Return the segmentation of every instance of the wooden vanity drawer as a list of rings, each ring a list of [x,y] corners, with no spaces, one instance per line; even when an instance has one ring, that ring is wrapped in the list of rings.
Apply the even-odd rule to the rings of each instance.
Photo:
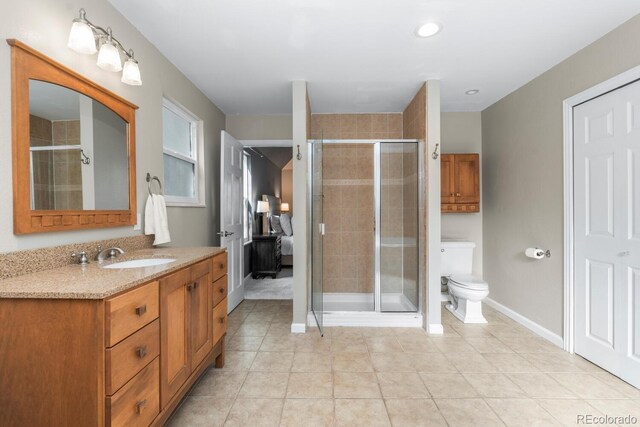
[[[120,390],[114,395],[106,398],[106,412],[107,426],[148,427],[159,413],[160,408],[159,385],[159,358],[156,358],[153,362],[148,365]]]
[[[111,347],[123,339],[127,337],[157,318],[159,314],[159,289],[158,282],[155,281],[115,297],[106,301],[106,346]]]
[[[221,302],[214,307],[213,312],[213,341],[214,345],[223,337],[226,332],[227,328],[227,300],[225,297]]]
[[[159,319],[156,320],[122,341],[115,346],[106,350],[105,360],[106,364],[106,373],[105,380],[106,394],[111,395],[121,388],[123,385],[133,377],[145,366],[159,354]]]
[[[189,268],[189,272],[190,278],[189,280],[194,281],[211,272],[211,264],[209,260],[206,260],[193,265]]]
[[[219,279],[223,276],[227,274],[227,252],[220,254],[216,255],[213,259],[212,279],[214,282]]]
[[[217,280],[213,283],[213,299],[212,306],[214,307],[220,303],[227,295],[227,284],[228,276],[225,275],[221,278]]]

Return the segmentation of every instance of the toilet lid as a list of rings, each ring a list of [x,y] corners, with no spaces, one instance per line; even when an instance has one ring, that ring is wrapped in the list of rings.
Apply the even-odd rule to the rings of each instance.
[[[458,286],[469,289],[476,290],[488,290],[488,284],[484,281],[478,278],[471,275],[453,275],[449,277],[449,281],[452,282]]]

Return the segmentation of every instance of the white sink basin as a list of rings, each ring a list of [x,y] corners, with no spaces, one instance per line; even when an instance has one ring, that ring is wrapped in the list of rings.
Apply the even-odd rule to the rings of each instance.
[[[156,266],[167,264],[175,261],[175,259],[169,258],[151,258],[147,259],[139,259],[120,262],[115,263],[104,266],[103,268],[110,269],[121,269],[138,268]]]

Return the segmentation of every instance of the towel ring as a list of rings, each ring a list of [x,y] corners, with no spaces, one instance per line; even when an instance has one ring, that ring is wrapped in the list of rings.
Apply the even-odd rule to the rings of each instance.
[[[160,191],[159,195],[164,195],[162,184],[160,180],[157,176],[151,176],[149,172],[146,175],[146,180],[148,184],[148,188],[149,194],[151,197],[153,194],[152,190],[151,185],[153,181],[157,181]]]

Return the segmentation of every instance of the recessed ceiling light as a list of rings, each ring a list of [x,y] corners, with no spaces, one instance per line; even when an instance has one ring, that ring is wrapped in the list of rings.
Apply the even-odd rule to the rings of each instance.
[[[439,32],[440,32],[441,28],[442,27],[438,24],[433,22],[428,22],[430,23],[426,23],[421,26],[416,30],[416,34],[418,37],[425,38],[433,36]]]
[[[470,89],[472,90],[468,90],[464,93],[467,95],[475,95],[479,93],[480,91],[477,89]]]

